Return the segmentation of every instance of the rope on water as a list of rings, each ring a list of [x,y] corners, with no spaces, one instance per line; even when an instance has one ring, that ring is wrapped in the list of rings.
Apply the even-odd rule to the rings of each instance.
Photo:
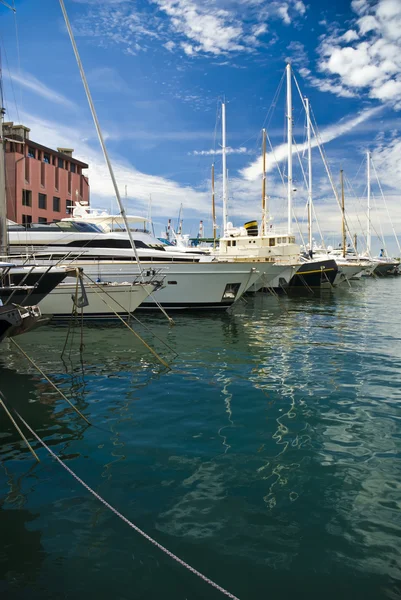
[[[94,286],[93,290],[108,307],[121,322],[136,336],[155,357],[162,365],[168,369],[172,369],[171,368],[168,363],[138,334],[121,316],[104,298],[100,292],[94,288],[99,288],[103,294],[110,297],[115,303],[126,311],[123,306],[108,293],[103,287],[90,278],[87,274],[83,273],[84,277]],[[132,315],[131,311],[129,314]]]
[[[79,410],[64,394],[55,384],[43,371],[23,349],[19,345],[14,338],[10,338],[10,342],[14,344],[14,345],[32,365],[47,381],[73,409],[76,413],[90,425],[92,424]]]
[[[14,411],[25,426],[36,439],[61,466],[79,483],[107,508],[133,529],[139,534],[179,564],[232,600],[239,600],[239,598],[228,591],[194,568],[170,551],[133,523],[129,519],[123,515],[98,494],[87,484],[52,451],[46,444],[26,422],[14,408]]]

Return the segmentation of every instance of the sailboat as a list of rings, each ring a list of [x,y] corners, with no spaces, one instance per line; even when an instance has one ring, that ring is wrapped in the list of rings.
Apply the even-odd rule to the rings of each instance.
[[[378,276],[382,276],[393,275],[397,273],[400,264],[399,260],[388,258],[385,247],[380,251],[380,256],[373,257],[372,260],[375,265],[374,274]],[[367,224],[366,247],[366,252],[367,256],[371,257],[371,178],[371,155],[370,151],[367,151],[367,170],[366,168],[367,176]]]
[[[265,275],[256,285],[260,287],[271,287],[280,289],[284,287],[307,289],[319,287],[326,284],[332,285],[338,270],[336,262],[330,258],[300,261],[300,255],[301,249],[292,232],[292,203],[293,187],[292,164],[292,83],[291,65],[286,66],[287,82],[287,126],[288,148],[288,183],[287,187],[288,217],[287,227],[281,228],[267,227],[266,177],[266,130],[262,131],[262,215],[260,228],[257,221],[249,221],[242,227],[234,227],[227,219],[227,197],[225,155],[225,104],[222,105],[222,116],[223,138],[222,150],[223,160],[223,227],[224,235],[220,237],[219,256],[229,256],[238,260],[246,256],[254,256],[256,260],[268,263],[272,267],[268,271],[270,279]]]

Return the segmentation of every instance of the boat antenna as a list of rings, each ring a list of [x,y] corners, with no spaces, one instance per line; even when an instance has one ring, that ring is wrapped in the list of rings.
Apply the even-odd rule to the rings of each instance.
[[[371,251],[371,178],[370,169],[371,161],[370,152],[368,149],[367,154],[367,236],[366,240],[367,248],[367,253],[370,257]]]
[[[289,62],[286,67],[287,89],[287,127],[288,167],[287,195],[288,199],[288,233],[291,234],[292,230],[292,208],[293,186],[293,176],[292,153],[293,122],[292,119],[292,72],[291,65]]]
[[[83,67],[75,40],[63,0],[59,0],[61,8],[74,53],[78,66],[85,91],[92,115],[99,140],[108,168],[113,185],[120,212],[124,222],[130,242],[132,248],[137,262],[142,279],[144,280],[144,276],[139,257],[128,222],[118,187],[113,168],[109,157],[100,126],[97,115]]]
[[[340,170],[341,192],[341,199],[342,221],[342,248],[343,256],[345,259],[346,253],[346,236],[345,213],[345,203],[344,186],[343,169]]]
[[[262,132],[262,221],[261,234],[262,236],[266,235],[266,129],[263,129]]]
[[[216,246],[216,221],[215,200],[215,171],[214,162],[212,165],[211,183],[212,189],[212,210],[213,232],[213,247],[215,250]]]
[[[307,134],[308,156],[308,235],[309,249],[311,253],[313,249],[312,247],[313,243],[312,238],[312,155],[311,132],[310,107],[309,98],[305,98],[305,102],[307,122]]]
[[[0,256],[6,256],[8,252],[7,212],[6,184],[5,173],[5,144],[6,142],[3,135],[3,122],[5,111],[3,104],[3,85],[1,65],[0,63]]]
[[[222,104],[222,162],[223,194],[223,234],[226,235],[227,223],[227,178],[226,155],[226,106],[224,101]]]

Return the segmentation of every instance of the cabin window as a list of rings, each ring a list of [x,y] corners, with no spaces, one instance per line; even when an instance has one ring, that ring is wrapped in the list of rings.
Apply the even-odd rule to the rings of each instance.
[[[22,189],[22,205],[31,207],[32,205],[32,192],[29,190]]]
[[[289,240],[290,243],[295,243],[295,237],[290,237]]]
[[[168,284],[171,285],[177,285],[177,281],[168,281]]]
[[[277,242],[278,244],[282,243],[282,239],[280,236],[278,239],[277,237]]]
[[[236,246],[236,241],[232,241],[232,246]]]
[[[46,194],[39,193],[38,196],[38,205],[39,209],[46,209],[47,207],[47,198]]]
[[[227,242],[227,246],[231,246],[231,240]]]
[[[275,242],[276,242],[275,238],[269,238],[269,246],[275,246]]]
[[[73,201],[69,199],[67,199],[66,202],[66,213],[68,214],[72,214],[73,210]]]

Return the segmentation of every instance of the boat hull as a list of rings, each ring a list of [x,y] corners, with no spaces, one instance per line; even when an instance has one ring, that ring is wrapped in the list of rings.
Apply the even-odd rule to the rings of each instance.
[[[313,261],[302,263],[299,268],[290,280],[289,287],[290,290],[308,290],[308,288],[319,288],[328,286],[329,287],[333,286],[338,271],[338,267],[336,261],[331,259],[325,260]]]
[[[85,285],[85,290],[88,302],[88,305],[82,308],[83,318],[88,319],[93,318],[97,319],[102,318],[117,318],[116,313],[121,316],[127,316],[135,311],[140,305],[155,289],[155,284],[127,284],[95,284]],[[40,302],[39,306],[43,315],[51,315],[56,318],[68,318],[72,316],[77,288],[76,284],[70,283],[63,283],[58,286]],[[81,314],[81,308],[76,308],[78,314]],[[77,295],[81,294],[80,287]]]
[[[167,266],[154,263],[141,263],[144,273],[155,269],[164,276],[163,286],[156,291],[140,305],[140,310],[145,310],[159,309],[156,301],[164,307],[171,309],[182,310],[226,309],[239,299],[252,284],[260,277],[259,264],[250,262],[236,263],[218,261],[201,263],[171,263]],[[93,280],[100,282],[128,282],[138,277],[139,273],[138,265],[134,263],[120,262],[100,262],[96,263],[73,263],[84,268],[84,272]]]

